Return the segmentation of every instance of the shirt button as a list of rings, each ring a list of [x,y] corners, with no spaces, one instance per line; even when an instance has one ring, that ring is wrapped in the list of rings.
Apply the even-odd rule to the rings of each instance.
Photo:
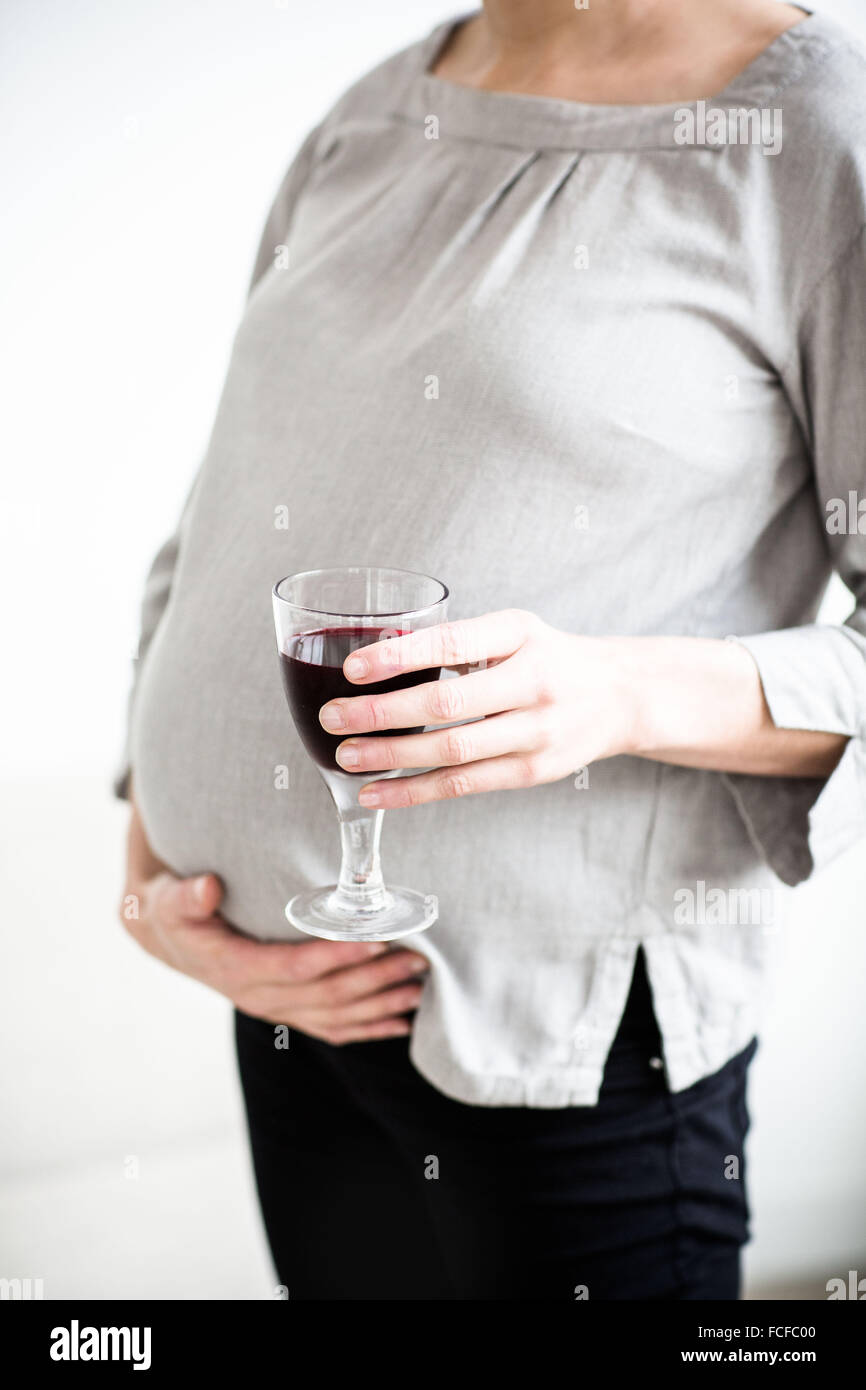
[[[662,1070],[664,1067],[664,1063],[662,1057],[655,1056],[649,1059],[649,1066],[655,1070]]]

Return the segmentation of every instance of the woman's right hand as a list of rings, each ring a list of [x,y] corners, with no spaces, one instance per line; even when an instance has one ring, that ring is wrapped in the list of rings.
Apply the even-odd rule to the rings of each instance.
[[[133,800],[128,845],[127,881],[120,912],[122,924],[137,943],[155,958],[225,995],[240,1011],[276,1024],[286,1024],[332,1044],[404,1036],[412,1030],[404,1014],[416,1008],[424,986],[417,977],[429,967],[425,956],[405,949],[389,950],[385,943],[312,941],[299,943],[268,943],[256,941],[231,928],[218,913],[223,891],[219,879],[211,873],[184,880],[174,875],[152,853]]]

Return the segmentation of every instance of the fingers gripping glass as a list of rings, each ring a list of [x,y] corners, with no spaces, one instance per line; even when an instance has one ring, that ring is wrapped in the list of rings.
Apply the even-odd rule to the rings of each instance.
[[[332,699],[406,688],[440,677],[440,668],[402,673],[393,678],[363,685],[352,684],[343,674],[343,661],[357,648],[444,622],[448,597],[447,586],[430,577],[396,569],[376,567],[346,567],[303,572],[283,579],[273,589],[273,606],[283,686],[297,732],[328,787],[338,812],[342,845],[342,860],[338,883],[300,893],[285,906],[288,921],[305,933],[336,940],[392,940],[429,927],[439,915],[436,896],[385,884],[380,866],[379,845],[383,812],[359,806],[356,793],[371,777],[400,776],[399,771],[350,773],[338,766],[334,754],[343,736],[327,732],[318,720],[321,707]],[[370,738],[387,731],[364,734]]]

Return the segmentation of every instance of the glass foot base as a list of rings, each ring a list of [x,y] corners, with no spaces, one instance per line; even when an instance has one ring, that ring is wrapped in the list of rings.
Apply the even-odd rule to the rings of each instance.
[[[285,916],[292,925],[307,934],[333,940],[352,941],[390,941],[428,928],[438,919],[438,898],[434,895],[427,895],[405,888],[391,887],[386,890],[386,905],[378,910],[347,912],[339,908],[335,902],[336,884],[324,888],[312,889],[296,895],[285,907]]]

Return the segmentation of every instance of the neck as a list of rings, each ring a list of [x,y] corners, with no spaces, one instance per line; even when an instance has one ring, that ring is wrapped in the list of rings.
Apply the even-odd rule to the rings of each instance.
[[[786,27],[784,16],[788,13],[790,20],[804,17],[797,5],[780,4],[778,0],[587,0],[587,8],[578,8],[575,0],[483,0],[481,23],[488,43],[502,53],[518,48],[524,55],[533,48],[549,49],[560,44],[578,44],[583,52],[601,57],[655,41],[664,42],[672,32],[694,29],[724,31],[732,24],[746,26],[757,22],[778,20],[780,28]]]
[[[574,0],[483,0],[483,24],[489,44],[503,54],[518,47],[524,55],[534,48],[541,51],[567,44],[579,44],[583,52],[596,56],[608,55],[664,35],[673,26],[680,26],[691,18],[706,18],[708,13],[743,8],[743,0],[668,0],[591,0],[587,8],[577,8]]]
[[[437,64],[437,73],[468,85],[602,102],[660,102],[706,96],[718,90],[785,29],[805,18],[802,10],[775,0],[589,0],[589,8],[578,8],[574,0],[483,0],[483,10],[468,24],[461,27]]]

